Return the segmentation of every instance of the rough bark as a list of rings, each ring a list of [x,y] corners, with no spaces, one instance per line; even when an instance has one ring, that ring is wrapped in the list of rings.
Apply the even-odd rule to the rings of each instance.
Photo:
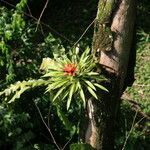
[[[131,46],[132,42],[135,16],[135,6],[136,8],[135,0],[118,0],[117,6],[113,14],[113,18],[112,19],[110,28],[113,33],[113,43],[111,51],[100,51],[99,62],[102,70],[102,74],[106,76],[109,79],[107,83],[102,83],[109,89],[109,93],[103,91],[99,91],[99,95],[101,99],[98,101],[92,98],[89,98],[88,103],[87,109],[88,121],[88,125],[87,129],[85,133],[85,142],[90,144],[94,148],[98,150],[114,150],[114,126],[115,116],[119,107],[120,103],[120,98],[123,92],[123,88],[129,61],[129,55],[130,51],[132,52]],[[97,50],[93,50],[94,53]]]

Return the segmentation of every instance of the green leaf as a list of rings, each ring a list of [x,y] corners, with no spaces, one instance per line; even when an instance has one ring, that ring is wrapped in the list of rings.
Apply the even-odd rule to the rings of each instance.
[[[73,83],[70,87],[69,97],[67,101],[67,111],[69,109],[72,98],[73,95],[75,91],[75,83]]]
[[[80,96],[83,101],[84,107],[86,106],[86,101],[84,93],[80,83],[78,84],[80,91],[79,92]]]
[[[102,76],[91,76],[91,78],[96,80],[98,82],[103,81],[107,81],[107,79]]]
[[[89,87],[96,91],[96,89],[94,85],[93,86],[93,82],[92,84],[91,82],[87,80],[83,80]]]
[[[72,132],[73,135],[75,133],[76,129],[74,125],[72,124],[66,116],[64,112],[58,107],[57,108],[57,114],[60,119],[64,125],[67,131],[68,130]]]
[[[46,92],[45,93],[55,89],[59,88],[69,82],[67,81],[62,80],[60,81],[61,80],[54,82],[48,85],[47,89],[46,87]]]
[[[90,50],[87,46],[87,48],[82,54],[80,58],[80,60],[83,60],[87,55],[88,57],[88,55],[90,51]]]
[[[80,91],[81,100],[82,98],[84,107],[86,106],[86,102],[84,93],[82,89]]]
[[[70,145],[70,150],[94,150],[94,148],[91,148],[93,147],[89,144],[85,143],[74,143]]]
[[[66,87],[67,86],[62,86],[64,87],[60,88],[56,95],[55,96],[54,95],[53,102],[57,99],[55,98],[59,98],[58,97]]]
[[[91,76],[96,76],[100,74],[96,72],[88,72],[90,73],[86,73],[86,75]]]
[[[26,90],[30,88],[31,87],[22,87],[20,91],[17,91],[15,95],[14,95],[10,101],[7,102],[10,103],[11,103],[15,101],[15,99],[19,99],[22,93],[26,91]]]
[[[105,87],[99,84],[95,83],[93,84],[102,90],[107,91],[105,92],[109,92]]]
[[[41,77],[53,77],[54,75],[54,77],[58,76],[62,76],[63,74],[63,72],[57,71],[52,71],[48,73],[47,73]]]
[[[79,88],[79,79],[76,83],[75,92],[77,92]]]
[[[63,61],[63,64],[71,64],[72,63],[70,59],[67,57],[65,57]]]
[[[61,71],[62,69],[60,68],[62,68],[61,64],[54,60],[50,58],[43,58],[42,65],[41,63],[40,70],[43,70],[47,72],[48,70],[52,70]]]
[[[68,96],[69,92],[69,90],[68,90],[66,91],[65,91],[61,99],[63,100]]]
[[[93,89],[88,86],[87,88],[88,90],[91,94],[91,95],[97,99],[98,99],[97,95],[96,94],[93,90]]]
[[[21,0],[20,3],[17,4],[16,7],[17,10],[24,11],[22,10],[26,7],[27,3],[27,0]]]

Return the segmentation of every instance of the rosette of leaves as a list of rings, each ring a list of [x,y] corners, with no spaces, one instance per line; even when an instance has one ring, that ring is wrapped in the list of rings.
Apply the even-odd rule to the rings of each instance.
[[[98,97],[96,93],[97,88],[104,90],[108,92],[108,90],[103,86],[99,84],[99,81],[107,80],[105,78],[95,71],[96,65],[91,54],[90,55],[90,50],[88,47],[82,54],[81,56],[77,53],[75,51],[68,55],[62,55],[61,57],[57,57],[53,59],[49,58],[44,58],[42,63],[40,69],[44,71],[44,75],[39,79],[35,80],[24,81],[20,82],[19,80],[16,84],[13,84],[8,88],[1,92],[0,91],[0,95],[1,95],[5,94],[6,98],[6,99],[11,97],[13,94],[13,96],[9,102],[10,103],[14,101],[15,99],[19,99],[21,94],[25,92],[25,91],[35,87],[42,86],[46,86],[46,92],[50,93],[52,97],[52,101],[55,102],[58,100],[67,100],[67,109],[69,109],[73,96],[80,98],[83,102],[85,108],[86,102],[86,98],[85,93],[87,96],[87,92],[96,99],[98,99]]]
[[[72,55],[66,56],[66,55],[60,58],[52,59],[48,58],[44,58],[40,68],[41,69],[45,71],[45,75],[41,77],[48,79],[50,82],[46,88],[46,92],[49,92],[54,94],[53,98],[52,99],[54,103],[57,99],[63,100],[67,99],[67,109],[69,109],[73,96],[80,97],[80,98],[83,102],[84,106],[86,105],[86,98],[85,93],[87,96],[87,92],[96,99],[98,99],[98,97],[96,93],[97,88],[104,90],[108,92],[108,90],[103,86],[99,84],[98,85],[98,81],[101,81],[106,79],[94,70],[96,69],[96,65],[91,54],[90,55],[90,50],[88,47],[82,54],[80,57],[75,51],[70,54]]]

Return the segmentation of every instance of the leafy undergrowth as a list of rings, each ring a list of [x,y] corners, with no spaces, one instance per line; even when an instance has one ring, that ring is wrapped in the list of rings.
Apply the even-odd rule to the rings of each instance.
[[[136,46],[137,54],[136,58],[135,75],[135,80],[132,86],[128,88],[125,92],[125,97],[123,97],[123,102],[121,106],[120,125],[119,124],[120,130],[119,135],[116,141],[116,149],[121,149],[124,147],[125,150],[149,150],[150,148],[150,30],[148,26],[148,24],[150,24],[149,20],[144,18],[150,16],[149,12],[148,11],[150,7],[149,2],[146,0],[143,3],[141,2],[138,3],[137,20],[137,42]]]
[[[150,149],[150,118],[150,40],[149,35],[142,31],[139,32],[140,36],[140,40],[137,44],[137,57],[135,71],[135,81],[133,85],[126,90],[124,95],[122,104],[121,105],[121,112],[119,118],[119,122],[118,127],[120,128],[119,133],[117,130],[116,146],[116,150],[118,149],[122,149],[124,147],[125,150],[146,150]]]
[[[130,93],[130,94],[133,98],[135,100],[139,103],[140,103],[142,108],[143,112],[149,114],[150,116],[150,34],[143,32],[145,31],[141,31],[139,32],[141,39],[140,37],[140,41],[137,46],[137,57],[135,71],[135,79],[136,79],[132,87],[128,89],[128,93]]]

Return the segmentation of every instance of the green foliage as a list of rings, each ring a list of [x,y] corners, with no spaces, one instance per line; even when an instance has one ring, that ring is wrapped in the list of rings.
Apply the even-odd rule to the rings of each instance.
[[[33,124],[29,121],[30,117],[28,113],[23,112],[19,114],[15,114],[13,110],[10,111],[8,107],[7,109],[4,105],[1,105],[0,108],[0,135],[1,133],[0,142],[0,147],[3,147],[3,144],[6,143],[8,144],[12,142],[10,141],[13,141],[12,146],[15,149],[19,148],[21,149],[23,145],[27,143],[27,142],[35,137],[34,133],[30,130],[26,132],[24,131],[27,130],[28,127],[32,128],[33,126]],[[26,124],[26,126],[23,125]]]
[[[58,49],[61,51],[62,46],[60,41],[52,36],[52,34],[47,35],[42,41],[37,39],[41,36],[40,32],[35,33],[36,26],[31,22],[25,19],[23,12],[27,2],[23,0],[18,4],[16,9],[8,9],[4,7],[0,7],[0,70],[0,91],[5,90],[6,86],[19,80],[24,80],[21,84],[18,81],[13,87],[13,83],[9,89],[5,91],[7,94],[12,93],[9,98],[12,99],[19,98],[24,91],[24,90],[31,89],[34,87],[46,84],[43,79],[35,80],[31,80],[32,77],[36,78],[40,75],[38,69],[43,57],[51,56],[52,57]],[[45,147],[46,143],[39,142],[35,139],[42,139],[40,133],[35,133],[35,131],[42,130],[41,125],[40,118],[37,117],[35,112],[36,110],[32,103],[33,103],[32,97],[36,94],[37,96],[37,90],[39,90],[39,94],[41,92],[38,88],[35,92],[30,92],[31,96],[26,96],[29,94],[24,94],[20,99],[26,100],[26,102],[20,101],[14,103],[10,105],[5,101],[5,97],[1,97],[0,104],[0,149],[9,149],[10,146],[12,150],[13,149],[24,149],[26,146],[26,149],[32,149],[32,144],[30,145],[29,143],[34,141],[38,143],[39,147]],[[45,117],[48,111],[47,108],[49,106],[45,100],[42,109],[45,109],[44,113]],[[43,99],[42,95],[39,95],[40,99]],[[47,145],[52,147],[54,147],[49,144]],[[59,119],[54,120],[57,122]],[[36,117],[38,119],[32,119]],[[53,53],[51,52],[53,48]],[[53,114],[58,114],[54,112]],[[33,99],[35,100],[35,96]]]
[[[70,150],[94,150],[91,146],[91,145],[83,143],[74,143],[76,144],[71,144],[70,146]]]
[[[72,137],[77,135],[81,112],[80,100],[82,99],[84,106],[86,102],[83,88],[88,87],[87,91],[97,98],[96,93],[96,87],[107,91],[104,87],[96,83],[105,79],[99,76],[99,74],[95,73],[95,65],[89,53],[89,48],[82,55],[78,54],[79,48],[75,48],[72,53],[70,50],[66,55],[66,51],[62,45],[60,40],[55,38],[49,33],[44,39],[40,40],[41,32],[36,33],[34,32],[36,27],[32,22],[25,21],[23,11],[26,5],[24,0],[17,4],[17,8],[9,10],[3,7],[0,8],[2,16],[0,16],[0,49],[2,54],[0,58],[1,82],[1,95],[6,94],[2,98],[2,103],[4,110],[6,107],[9,114],[9,118],[16,116],[13,121],[14,127],[7,121],[3,124],[0,125],[0,133],[8,129],[11,134],[5,132],[5,136],[1,140],[2,145],[0,147],[3,147],[6,143],[15,149],[23,149],[25,148],[30,149],[30,145],[26,142],[34,140],[42,137],[33,130],[40,130],[41,133],[43,130],[41,127],[40,117],[35,116],[35,108],[32,103],[38,99],[38,103],[43,113],[44,118],[47,118],[47,114],[49,110],[49,106],[50,104],[53,110],[52,114],[55,116],[53,125],[49,124],[54,128],[56,132],[61,137],[67,142]],[[53,82],[51,78],[54,78],[55,66],[48,60],[53,60],[54,63],[59,63],[64,66],[69,63],[77,65],[76,76],[64,75],[64,69],[62,68],[60,78],[66,79],[67,83],[71,81],[69,85],[70,92],[63,97],[68,96],[68,109],[72,99],[72,105],[67,112],[65,105],[66,101],[60,101],[62,94],[60,88],[46,92],[51,93],[50,96],[45,92],[45,96],[41,93],[45,90],[41,87],[48,87]],[[26,114],[30,109],[29,118],[22,123],[17,122],[19,116],[22,121],[21,113]],[[38,149],[47,148],[46,143],[38,142],[30,142]],[[44,71],[45,75],[40,77],[38,68],[42,60],[44,57],[41,67]],[[83,82],[77,84],[78,88],[72,83],[77,83],[76,80]],[[54,94],[57,96],[55,101],[51,103]],[[3,120],[6,120],[5,115],[2,115]],[[40,91],[38,98],[35,98],[38,93]],[[31,96],[27,97],[29,91]],[[15,99],[19,99],[22,101],[15,101]],[[54,148],[50,143],[48,146]],[[13,82],[17,82],[14,84],[8,85]],[[29,119],[33,117],[37,119]],[[25,129],[23,125],[27,125]],[[17,139],[14,142],[13,138]],[[74,96],[75,93],[78,97]],[[74,91],[76,87],[76,93]],[[57,124],[59,121],[59,127]],[[17,125],[17,131],[15,130]],[[35,78],[34,80],[30,78]],[[6,70],[6,73],[3,71]]]
[[[6,81],[8,81],[8,82],[13,80],[15,75],[14,70],[14,63],[12,53],[12,51],[15,52],[16,44],[14,47],[14,43],[11,42],[16,41],[22,37],[23,35],[23,34],[25,27],[25,22],[23,17],[23,13],[22,12],[27,2],[26,0],[22,0],[17,6],[17,9],[15,10],[9,11],[5,8],[1,7],[0,10],[0,15],[1,13],[0,20],[0,52],[1,56],[0,61],[0,68],[5,66],[6,63],[6,67],[8,71],[8,72],[6,76]],[[12,43],[11,46],[7,43]],[[21,43],[22,41],[26,39],[22,39]]]
[[[84,92],[88,91],[91,95],[97,99],[98,99],[98,97],[96,93],[96,87],[102,90],[108,91],[106,88],[101,85],[98,84],[99,81],[103,81],[104,79],[99,73],[95,72],[94,73],[95,65],[94,61],[92,57],[89,53],[91,49],[87,48],[80,57],[75,53],[76,54],[72,53],[74,55],[71,55],[71,59],[70,59],[65,55],[61,57],[57,57],[53,59],[47,58],[44,59],[41,65],[40,69],[45,71],[45,75],[41,77],[48,79],[46,80],[41,80],[43,79],[36,80],[32,80],[20,82],[20,81],[1,92],[0,91],[0,95],[6,94],[5,95],[5,97],[9,97],[11,94],[15,93],[15,95],[10,99],[9,103],[13,102],[14,100],[20,98],[20,95],[27,90],[38,86],[43,86],[47,85],[46,92],[48,92],[53,95],[55,95],[52,99],[53,102],[58,99],[63,100],[67,97],[67,109],[69,109],[71,102],[73,96],[80,96],[83,102],[85,108],[86,102],[86,98]],[[57,105],[60,105],[58,101],[57,100]],[[69,69],[74,69],[72,70]]]
[[[64,55],[63,57],[56,58],[53,60],[49,58],[44,59],[40,69],[44,70],[46,72],[44,76],[42,77],[47,78],[49,78],[51,83],[47,86],[46,92],[54,92],[54,94],[53,101],[54,101],[59,98],[61,101],[67,97],[67,110],[70,106],[71,101],[73,95],[79,95],[83,102],[85,107],[86,103],[85,96],[84,92],[89,91],[90,94],[97,99],[98,99],[97,95],[95,92],[97,87],[103,90],[107,91],[107,89],[100,85],[96,83],[101,80],[101,81],[105,79],[99,75],[99,73],[94,72],[95,66],[95,64],[92,58],[89,53],[91,51],[87,48],[80,57],[76,53],[72,53],[71,57],[70,59]],[[65,73],[65,69],[69,69],[69,71],[71,71],[70,69],[73,69],[73,72],[66,72]]]
[[[69,121],[69,120],[66,116],[66,114],[60,109],[62,108],[57,107],[57,114],[60,119],[64,125],[66,130],[69,130],[71,133],[71,135],[74,135],[76,131],[76,128],[74,124],[73,126],[73,123]]]
[[[40,109],[46,124],[49,120],[50,127],[59,145],[63,146],[67,142],[71,139],[70,143],[78,143],[78,130],[80,121],[82,118],[81,96],[83,101],[85,96],[95,96],[88,91],[91,89],[96,93],[94,89],[92,85],[94,81],[88,78],[88,82],[82,81],[84,90],[87,85],[91,88],[77,94],[79,96],[72,96],[71,104],[69,110],[66,110],[66,101],[60,101],[61,93],[53,103],[52,100],[56,94],[57,90],[55,90],[53,95],[48,92],[44,94],[45,89],[48,85],[47,83],[51,84],[49,77],[41,77],[39,68],[43,58],[48,58],[47,61],[50,58],[57,62],[60,56],[66,57],[71,61],[72,56],[76,57],[75,52],[71,53],[70,50],[70,45],[79,39],[81,35],[94,18],[97,7],[97,2],[93,0],[87,3],[83,0],[82,2],[65,0],[61,2],[61,1],[53,0],[47,8],[48,11],[42,16],[42,20],[46,23],[74,42],[69,43],[61,37],[61,40],[57,38],[57,34],[51,34],[49,28],[40,25],[37,32],[35,32],[36,26],[36,22],[35,22],[24,15],[23,11],[28,12],[26,8],[26,0],[21,0],[15,9],[2,7],[3,3],[0,7],[0,91],[5,91],[6,94],[12,93],[7,100],[4,94],[1,98],[0,103],[0,149],[12,149],[25,150],[23,149],[54,150],[56,148],[44,127],[40,117],[35,108],[33,101],[35,101]],[[149,0],[145,0],[141,1],[138,1],[138,9],[137,26],[138,30],[137,57],[137,62],[135,70],[136,80],[132,88],[128,88],[128,92],[131,96],[138,104],[142,111],[148,116],[150,112],[149,95],[150,88],[149,83],[149,67],[149,54],[150,50],[149,41],[149,16]],[[149,122],[144,118],[140,123],[135,126],[128,139],[125,149],[130,150],[144,150],[149,149],[149,131],[150,127]],[[131,110],[131,106],[123,102],[121,108],[120,117],[116,124],[117,128],[116,130],[121,129],[115,134],[117,135],[115,147],[117,149],[121,149],[130,130],[132,125],[135,112]],[[93,33],[93,28],[90,28],[80,41],[81,49],[84,50],[87,46],[91,45]],[[37,0],[33,7],[29,5],[31,11],[35,9],[36,14],[33,12],[33,16],[39,16],[40,10],[38,5],[41,5],[41,10],[44,4]],[[80,149],[85,144],[72,144],[75,145],[69,147]],[[143,117],[138,114],[136,118],[135,123]],[[46,64],[44,69],[48,75],[50,69],[48,69]],[[14,100],[16,98],[20,98],[12,103],[11,103],[10,99]],[[78,76],[69,76],[69,78],[75,78]],[[94,87],[98,88],[95,83]],[[96,77],[97,82],[99,83],[98,79]],[[100,84],[97,85],[103,88]],[[73,10],[78,10],[78,14],[77,12]],[[65,148],[68,149],[69,145]],[[9,88],[5,90],[7,86]]]
[[[14,93],[13,97],[11,99],[8,103],[14,102],[15,99],[19,99],[21,94],[27,90],[35,87],[47,85],[49,83],[44,80],[40,79],[38,80],[30,80],[21,82],[19,81],[15,84],[13,84],[8,88],[1,92],[0,91],[0,95],[6,94],[5,95],[6,97],[9,96]]]

